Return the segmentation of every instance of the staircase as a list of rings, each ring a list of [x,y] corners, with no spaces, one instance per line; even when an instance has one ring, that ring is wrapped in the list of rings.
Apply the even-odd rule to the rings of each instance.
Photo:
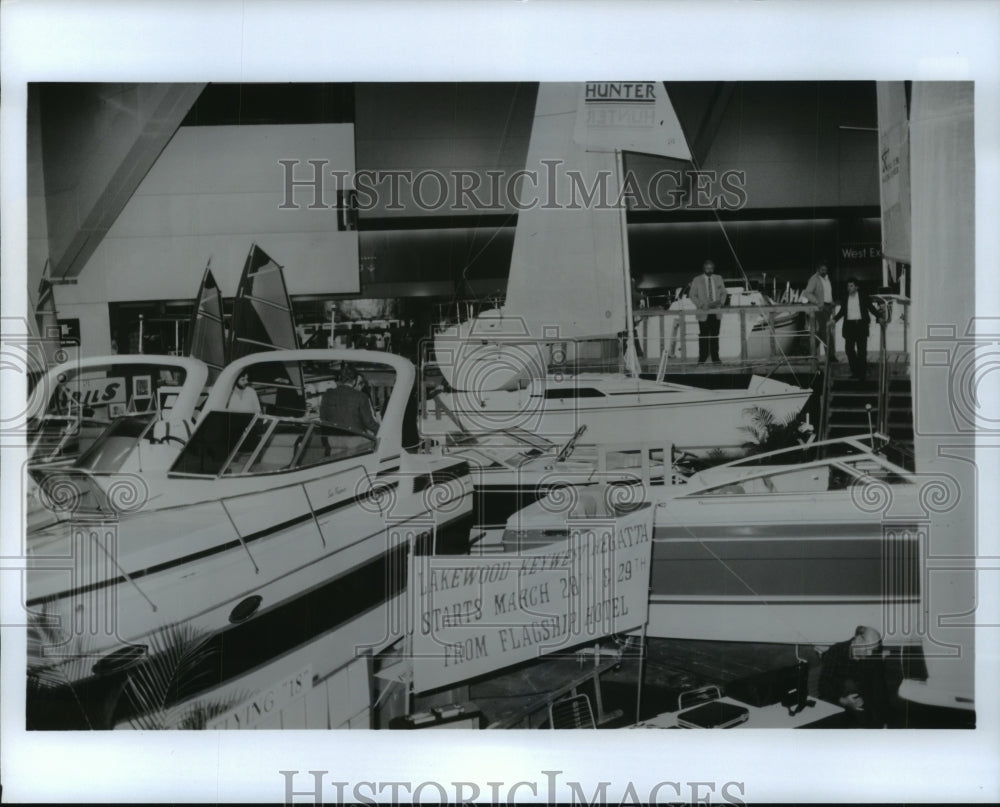
[[[871,407],[871,427],[877,431],[879,427],[879,400],[877,374],[873,372],[876,378],[864,381],[835,377],[831,379],[827,437],[834,438],[853,434],[866,433],[870,430],[867,406]],[[906,377],[889,377],[888,382],[888,415],[887,426],[888,436],[903,445],[912,445],[913,439],[912,400],[910,379]]]

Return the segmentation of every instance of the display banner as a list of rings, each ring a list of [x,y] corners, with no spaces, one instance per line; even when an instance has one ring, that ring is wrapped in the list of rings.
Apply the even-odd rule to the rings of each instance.
[[[880,182],[883,253],[886,258],[905,263],[911,263],[910,161],[909,152],[909,127],[904,82],[877,82]]]
[[[126,386],[124,377],[115,376],[106,378],[90,379],[80,379],[72,381],[67,387],[66,391],[74,404],[86,406],[99,406],[118,403],[126,403]]]
[[[412,632],[413,686],[416,693],[445,686],[607,636],[639,627],[647,621],[653,508],[646,504],[629,513],[605,519],[565,520],[551,543],[530,550],[478,557],[411,556],[409,591],[415,622]]]

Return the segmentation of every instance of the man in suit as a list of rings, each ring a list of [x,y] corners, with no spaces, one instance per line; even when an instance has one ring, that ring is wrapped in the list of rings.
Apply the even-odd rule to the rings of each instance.
[[[337,387],[324,391],[320,404],[320,419],[325,423],[344,428],[350,431],[368,436],[374,436],[378,429],[378,423],[374,415],[370,400],[360,389],[363,378],[354,367],[344,362],[340,370]]]
[[[810,278],[804,292],[805,296],[810,303],[818,307],[815,317],[816,334],[829,354],[830,361],[837,361],[834,349],[834,342],[829,331],[830,318],[834,308],[834,300],[830,281],[828,275],[828,268],[825,262],[820,262],[815,273]]]
[[[841,301],[840,308],[834,321],[844,318],[843,331],[845,349],[851,369],[851,378],[858,380],[865,380],[867,369],[867,345],[871,315],[879,321],[881,314],[860,289],[856,278],[849,278],[847,285],[847,294]]]
[[[726,299],[725,285],[722,279],[715,274],[715,264],[711,259],[704,261],[702,274],[695,277],[690,284],[689,297],[697,309],[697,319],[699,323],[699,364],[705,362],[710,356],[713,363],[719,363],[719,336],[721,321],[718,311],[723,305]]]

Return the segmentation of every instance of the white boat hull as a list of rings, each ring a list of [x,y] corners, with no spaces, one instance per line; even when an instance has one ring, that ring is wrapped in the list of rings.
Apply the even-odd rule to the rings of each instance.
[[[778,423],[801,412],[811,394],[809,390],[755,377],[749,389],[729,390],[706,390],[622,377],[579,376],[553,383],[538,382],[527,388],[509,392],[443,393],[428,403],[428,414],[420,421],[423,437],[438,438],[462,430],[477,434],[519,427],[559,443],[571,437],[581,426],[587,426],[583,440],[586,444],[635,443],[671,444],[692,452],[740,448],[749,438],[741,426],[750,425],[750,408],[759,407],[769,410]],[[566,390],[566,397],[557,397],[561,388]]]

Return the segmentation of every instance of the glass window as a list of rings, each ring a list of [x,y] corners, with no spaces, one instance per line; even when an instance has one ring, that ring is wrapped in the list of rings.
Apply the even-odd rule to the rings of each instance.
[[[256,415],[250,413],[223,411],[211,411],[203,417],[195,432],[171,468],[171,473],[183,473],[214,476],[219,474],[224,464],[243,436]]]
[[[257,418],[253,423],[224,472],[226,474],[239,474],[245,472],[247,463],[251,460],[259,444],[269,430],[273,420],[269,418]]]
[[[281,420],[276,422],[267,439],[246,472],[254,474],[292,469],[310,424],[304,421]]]
[[[343,430],[329,424],[317,422],[309,433],[295,467],[305,467],[322,463],[335,461],[372,452],[375,447],[375,439]]]
[[[112,472],[118,470],[143,438],[150,428],[155,416],[151,413],[117,418],[103,433],[77,460],[75,467],[98,472]]]

